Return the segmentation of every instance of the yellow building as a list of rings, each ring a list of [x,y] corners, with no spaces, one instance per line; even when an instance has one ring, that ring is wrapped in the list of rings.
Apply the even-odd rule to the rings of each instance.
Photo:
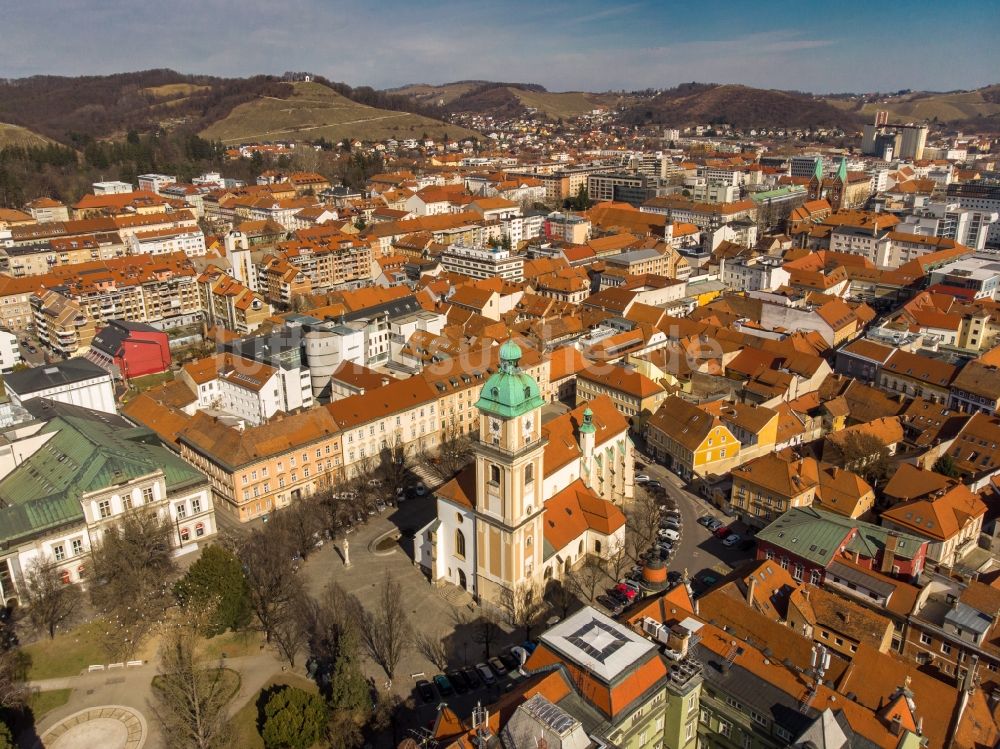
[[[740,464],[741,446],[737,438],[721,420],[677,396],[667,397],[660,407],[647,422],[644,429],[648,448],[660,460],[686,480],[722,475]]]

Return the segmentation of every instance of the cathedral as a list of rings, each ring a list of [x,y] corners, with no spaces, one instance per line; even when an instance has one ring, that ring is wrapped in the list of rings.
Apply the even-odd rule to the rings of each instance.
[[[835,212],[844,207],[848,181],[847,160],[842,157],[839,163],[837,174],[832,177],[824,178],[822,158],[817,158],[814,174],[810,180],[808,188],[808,199],[811,201],[825,198]]]
[[[479,413],[479,427],[474,446],[475,462],[435,492],[437,517],[418,532],[415,543],[416,560],[434,584],[452,583],[469,591],[476,600],[496,603],[504,591],[529,583],[540,587],[550,580],[560,578],[590,555],[606,557],[623,542],[625,519],[620,505],[633,496],[634,458],[626,420],[607,397],[602,396],[542,426],[541,410],[544,403],[537,382],[520,368],[521,349],[511,340],[501,346],[499,370],[483,385],[476,407]]]

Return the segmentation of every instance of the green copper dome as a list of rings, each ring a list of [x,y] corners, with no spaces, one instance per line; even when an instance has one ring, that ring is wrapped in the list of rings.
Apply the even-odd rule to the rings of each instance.
[[[593,413],[589,406],[583,411],[583,423],[581,424],[579,429],[580,433],[596,433],[596,428],[593,422]]]
[[[505,418],[511,418],[521,415],[544,405],[537,383],[531,376],[521,370],[518,365],[522,352],[518,345],[510,339],[500,347],[500,369],[489,379],[482,389],[476,406],[479,410]]]

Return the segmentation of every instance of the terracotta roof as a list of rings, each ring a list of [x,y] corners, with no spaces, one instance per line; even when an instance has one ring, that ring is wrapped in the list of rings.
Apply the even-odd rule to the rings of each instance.
[[[964,484],[956,484],[949,489],[936,492],[930,497],[900,504],[883,511],[882,518],[887,519],[915,534],[941,541],[954,537],[970,522],[986,514],[987,507],[984,502]]]
[[[641,400],[665,392],[664,388],[639,372],[620,366],[604,366],[597,369],[586,369],[578,373],[577,377],[626,394]]]
[[[571,411],[542,425],[542,433],[548,440],[543,454],[544,473],[549,476],[573,460],[578,459],[582,454],[579,445],[579,427],[583,422],[583,413],[588,407],[593,411],[592,422],[595,427],[595,448],[614,438],[627,439],[628,421],[615,407],[610,398],[602,395],[586,403],[581,404]]]
[[[612,534],[625,524],[625,518],[620,509],[612,503],[597,496],[587,487],[580,478],[545,501],[545,514],[543,520],[545,541],[556,553],[582,536],[589,530],[605,535]]]

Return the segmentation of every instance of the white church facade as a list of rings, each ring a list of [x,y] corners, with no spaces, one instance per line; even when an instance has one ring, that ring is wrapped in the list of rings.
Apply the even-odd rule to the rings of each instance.
[[[625,519],[621,506],[633,496],[634,457],[627,422],[607,397],[601,397],[541,426],[541,409],[544,404],[536,380],[519,368],[520,348],[510,340],[501,347],[499,369],[485,384],[478,399],[479,423],[474,463],[436,491],[437,517],[416,534],[416,561],[435,584],[452,583],[469,591],[476,600],[497,602],[503,591],[527,582],[540,585],[560,577],[590,554],[605,557],[623,541]]]

